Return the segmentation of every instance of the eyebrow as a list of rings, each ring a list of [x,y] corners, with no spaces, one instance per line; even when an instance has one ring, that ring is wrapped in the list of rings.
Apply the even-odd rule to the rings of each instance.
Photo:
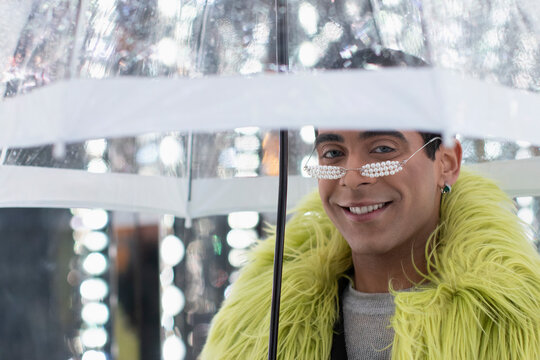
[[[364,132],[359,132],[359,140],[364,140],[375,137],[380,136],[389,136],[394,137],[406,143],[408,143],[407,139],[405,138],[404,134],[398,131],[368,131]],[[343,143],[344,139],[341,135],[330,133],[325,133],[323,134],[319,134],[316,138],[315,143],[315,147],[319,146],[321,143],[328,142],[338,142]]]
[[[321,143],[328,142],[338,142],[343,143],[344,139],[341,135],[329,133],[324,133],[326,134],[319,134],[316,138],[315,143],[315,147],[318,147]]]
[[[402,141],[407,142],[408,142],[403,133],[398,131],[365,131],[367,132],[362,132],[358,135],[360,140],[365,140],[373,137],[380,136],[389,136],[394,137]]]

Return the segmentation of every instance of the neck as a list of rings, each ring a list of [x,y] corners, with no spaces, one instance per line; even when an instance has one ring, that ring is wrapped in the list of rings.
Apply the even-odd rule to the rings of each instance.
[[[389,285],[395,290],[400,290],[412,287],[424,278],[418,271],[425,273],[426,269],[425,248],[425,242],[412,247],[412,254],[410,249],[407,251],[394,251],[391,253],[372,255],[352,254],[354,270],[354,285],[356,290],[368,293],[380,293],[389,292]]]

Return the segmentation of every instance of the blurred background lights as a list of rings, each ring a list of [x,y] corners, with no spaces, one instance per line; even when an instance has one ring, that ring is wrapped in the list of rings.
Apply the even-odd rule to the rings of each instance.
[[[194,6],[187,4],[183,3],[181,10],[181,20],[186,21],[188,21],[194,19],[197,15],[197,8]]]
[[[233,212],[228,215],[228,225],[233,229],[245,229],[254,228],[259,222],[259,214],[256,212],[245,211],[241,212]]]
[[[318,48],[311,42],[305,42],[300,45],[299,50],[298,57],[301,63],[306,67],[310,67],[316,64],[320,56],[320,52]]]
[[[107,260],[105,256],[100,253],[95,252],[88,254],[83,263],[83,268],[88,274],[95,275],[99,275],[105,272],[107,268]]]
[[[104,328],[100,327],[95,327],[83,330],[81,340],[84,346],[88,348],[101,348],[106,344],[108,340],[108,336],[107,332]]]
[[[522,220],[528,224],[532,224],[534,220],[534,214],[532,210],[530,208],[526,207],[524,208],[523,208],[518,211],[518,215]]]
[[[179,337],[174,335],[167,337],[163,343],[162,352],[163,360],[183,360],[186,354],[186,349],[185,345]]]
[[[303,141],[308,144],[313,144],[315,140],[315,131],[313,126],[305,126],[300,129],[300,135]]]
[[[360,11],[359,7],[355,0],[348,0],[345,4],[345,11],[348,16],[352,17],[357,16],[359,11]]]
[[[142,164],[149,164],[153,163],[157,161],[159,156],[159,150],[157,144],[153,143],[148,143],[140,148],[137,152],[136,155],[136,159],[137,163]]]
[[[166,17],[174,17],[178,11],[179,10],[179,6],[182,2],[178,0],[159,0],[158,3],[158,9],[161,14]]]
[[[80,294],[84,299],[94,301],[103,299],[107,296],[109,289],[107,284],[104,280],[95,278],[91,278],[83,281],[80,286]]]
[[[167,286],[172,284],[174,280],[174,272],[172,268],[173,267],[167,266],[160,272],[160,282],[163,287]]]
[[[516,142],[520,147],[527,148],[531,146],[531,143],[526,141],[516,141]]]
[[[109,169],[108,165],[107,164],[104,159],[98,158],[96,158],[89,161],[87,167],[87,171],[93,173],[107,173]]]
[[[531,152],[529,148],[520,148],[517,152],[515,156],[515,159],[523,159],[530,158],[531,156]]]
[[[104,11],[105,11],[111,8],[116,5],[116,0],[98,0],[97,5],[98,3],[98,7],[99,7]]]
[[[506,23],[510,18],[510,14],[507,10],[506,12],[503,7],[498,7],[491,11],[491,19],[494,25],[498,25],[500,26]],[[450,2],[448,3],[452,3],[454,2]]]
[[[84,305],[81,312],[81,316],[84,321],[89,324],[96,325],[101,325],[106,324],[109,319],[109,309],[105,304],[96,302],[91,302]]]
[[[164,216],[163,214],[162,221],[163,225],[168,228],[172,228],[174,225],[175,220],[175,216],[170,214],[165,214]]]
[[[247,260],[247,255],[245,250],[239,249],[233,249],[229,252],[228,259],[229,263],[234,267],[241,267],[246,264]]]
[[[384,6],[390,7],[398,5],[401,3],[401,0],[385,0],[381,2],[385,5]]]
[[[483,37],[487,45],[491,47],[495,47],[501,43],[501,40],[499,36],[499,32],[495,29],[487,30]]]
[[[175,266],[183,260],[185,253],[185,248],[183,243],[177,236],[173,235],[168,235],[162,239],[160,246],[160,255],[163,262],[167,265],[171,266]]]
[[[343,34],[343,30],[342,27],[334,22],[327,22],[324,26],[322,31],[322,35],[326,40],[331,42],[339,40]]]
[[[96,140],[92,140],[86,141],[86,142],[84,146],[87,153],[89,155],[97,157],[102,157],[104,154],[107,147],[107,141],[104,139],[94,139]]]
[[[81,360],[107,360],[107,358],[106,354],[100,351],[93,350],[89,350],[89,351],[84,352],[81,358]]]
[[[175,137],[171,136],[165,136],[161,141],[159,147],[159,155],[161,160],[165,165],[170,166],[177,164],[183,157],[183,150],[179,142]]]
[[[184,307],[185,303],[185,297],[181,290],[177,287],[173,285],[170,285],[165,287],[162,291],[161,303],[162,305],[163,315],[174,316],[180,313]]]
[[[159,59],[162,63],[168,66],[171,66],[175,64],[177,59],[178,48],[177,44],[174,39],[170,38],[164,38],[157,44],[157,48],[156,52]]]
[[[400,34],[403,30],[403,22],[400,16],[395,13],[386,11],[380,11],[379,15],[379,19],[381,26],[384,30],[387,36],[395,36]]]
[[[484,149],[488,158],[495,158],[499,157],[502,153],[502,146],[500,142],[496,141],[486,141],[484,147]]]
[[[253,59],[248,59],[244,64],[239,71],[241,75],[242,74],[245,75],[258,73],[262,71],[263,69],[263,65],[259,60]]]
[[[162,327],[169,331],[174,329],[174,318],[168,315],[166,315],[164,314],[161,319],[161,323]]]
[[[235,167],[239,170],[250,170],[258,168],[258,167],[260,163],[260,156],[256,153],[238,153],[237,155],[236,153],[235,163]]]
[[[226,240],[229,245],[233,248],[238,249],[242,249],[246,248],[250,246],[256,242],[258,238],[256,231],[251,229],[233,229],[228,232]]]
[[[317,31],[317,27],[319,16],[315,6],[307,2],[304,2],[300,4],[298,15],[299,21],[305,32],[309,35],[314,35]]]
[[[240,136],[235,138],[234,142],[234,146],[237,150],[242,151],[254,152],[259,150],[261,145],[260,139],[257,136],[253,135],[246,135],[244,136]]]
[[[526,207],[531,205],[533,201],[533,197],[532,197],[526,196],[528,197],[518,197],[517,196],[516,201],[520,207]]]
[[[104,232],[98,231],[92,231],[85,233],[82,238],[82,243],[88,250],[93,251],[99,251],[103,250],[107,246],[109,241],[108,236]]]
[[[93,230],[97,230],[101,229],[107,225],[108,221],[108,215],[106,211],[102,209],[86,209],[81,212],[82,221],[83,225],[87,228]]]
[[[258,133],[260,129],[259,127],[241,127],[239,128],[235,128],[234,131],[239,134],[248,135],[254,135]]]

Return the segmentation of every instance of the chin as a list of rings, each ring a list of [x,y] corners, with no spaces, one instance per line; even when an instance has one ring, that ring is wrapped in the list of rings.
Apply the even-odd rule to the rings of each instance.
[[[396,246],[396,244],[392,244],[372,238],[368,240],[364,239],[360,240],[359,239],[355,239],[351,241],[347,240],[353,254],[358,255],[384,255],[390,253]]]

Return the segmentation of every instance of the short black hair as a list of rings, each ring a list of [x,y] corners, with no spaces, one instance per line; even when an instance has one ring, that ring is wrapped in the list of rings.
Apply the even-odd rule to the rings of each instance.
[[[424,148],[424,150],[429,158],[432,160],[435,160],[435,156],[437,151],[440,147],[441,143],[441,139],[436,139],[438,140],[435,140]],[[427,143],[434,138],[439,137],[442,135],[437,133],[419,132],[423,139],[425,144]]]

